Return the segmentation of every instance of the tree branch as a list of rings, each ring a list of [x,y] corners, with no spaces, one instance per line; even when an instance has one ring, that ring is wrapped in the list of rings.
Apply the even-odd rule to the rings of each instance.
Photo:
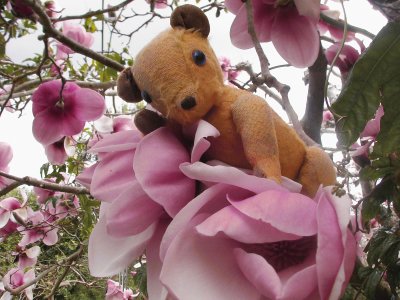
[[[0,176],[16,181],[16,182],[21,183],[13,188],[22,185],[27,185],[41,188],[49,190],[58,191],[69,193],[78,194],[90,194],[89,190],[84,187],[79,187],[66,185],[62,185],[50,182],[43,180],[36,179],[28,176],[22,178],[5,173],[0,170]],[[6,195],[9,191],[7,186],[4,189],[0,190],[0,196]],[[12,183],[11,185],[16,185],[16,183]]]
[[[342,21],[333,19],[326,15],[322,13],[320,15],[321,20],[333,26],[343,30],[345,26],[345,23]],[[349,24],[347,24],[347,30],[353,32],[361,34],[371,39],[374,39],[375,37],[376,36],[372,33],[362,28],[357,27]]]
[[[121,72],[124,68],[124,66],[113,60],[103,55],[83,46],[80,44],[62,34],[63,33],[54,28],[50,18],[47,15],[42,5],[36,0],[20,0],[23,2],[32,8],[32,9],[39,17],[39,21],[43,27],[43,31],[46,35],[55,39],[61,43],[67,46],[76,52],[91,58],[98,61],[104,65],[114,69]]]

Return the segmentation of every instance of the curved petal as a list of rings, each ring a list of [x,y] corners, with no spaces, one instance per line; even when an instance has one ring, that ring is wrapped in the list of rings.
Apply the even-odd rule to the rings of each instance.
[[[74,116],[76,118],[83,121],[92,121],[97,119],[101,117],[105,111],[105,101],[103,96],[97,92],[91,89],[87,88],[82,88],[77,90],[72,97],[68,99],[69,101],[65,101],[65,109],[70,111]]]
[[[317,289],[317,282],[318,282],[316,266],[312,265],[305,268],[296,273],[292,276],[289,279],[284,285],[282,291],[282,300],[286,300],[297,299],[299,300],[304,299],[310,299],[310,295],[312,295]]]
[[[233,206],[241,212],[251,218],[265,222],[270,224],[277,229],[284,232],[294,234],[300,236],[310,236],[317,233],[316,211],[317,207],[316,203],[311,199],[301,194],[280,191],[278,190],[271,190],[256,195],[247,199],[239,201],[230,201]]]
[[[238,13],[240,9],[244,4],[241,0],[228,0],[226,1],[225,2],[225,6],[228,10],[230,12],[234,14],[236,14]]]
[[[297,9],[300,15],[308,17],[316,23],[319,19],[320,15],[320,0],[294,0]]]
[[[33,135],[38,142],[44,145],[48,145],[56,142],[60,140],[64,136],[63,129],[63,125],[60,121],[61,114],[60,110],[52,108],[48,108],[50,109],[43,110],[35,116],[32,126],[32,131]]]
[[[146,248],[146,262],[147,290],[149,299],[157,299],[159,300],[167,298],[167,290],[162,284],[160,280],[160,275],[162,266],[162,262],[160,258],[160,246],[161,240],[164,234],[169,222],[167,220],[163,220],[158,224],[157,229],[152,238],[149,242]]]
[[[180,168],[184,174],[190,178],[203,181],[229,184],[235,186],[257,193],[272,189],[286,191],[285,187],[292,191],[297,192],[301,191],[301,185],[289,179],[283,178],[282,186],[271,180],[247,174],[239,169],[230,166],[220,165],[216,165],[212,166],[201,162],[196,162],[192,164],[186,163],[181,164]]]
[[[21,208],[21,204],[18,199],[17,199],[13,197],[9,197],[0,201],[0,208],[1,208],[8,211],[12,211],[16,209]]]
[[[64,143],[61,144],[61,145],[57,142],[52,144],[45,146],[45,153],[48,160],[51,164],[60,165],[61,165],[67,160],[68,156],[66,152],[64,147]]]
[[[134,151],[119,151],[121,152],[107,153],[98,164],[94,171],[91,183],[90,190],[91,194],[96,198],[102,201],[111,202],[115,200],[122,192],[135,183],[135,176],[132,164],[134,153]]]
[[[281,293],[282,286],[281,281],[279,277],[273,267],[261,256],[257,254],[252,253],[248,253],[243,250],[239,248],[235,248],[234,252],[237,263],[240,269],[243,273],[246,278],[257,290],[261,294],[269,299],[278,299]]]
[[[136,148],[137,143],[142,139],[141,133],[137,130],[127,130],[108,135],[96,143],[89,151],[91,153],[114,152],[119,151],[132,150]]]
[[[3,229],[8,223],[10,219],[10,212],[8,211],[4,211],[0,212],[0,229]]]
[[[94,172],[97,167],[98,163],[84,169],[76,178],[77,183],[78,182],[85,187],[89,189],[90,189],[91,184]]]
[[[226,196],[227,192],[235,192],[235,189],[226,185],[222,184],[217,184],[207,189],[191,201],[175,216],[165,232],[160,248],[160,257],[163,259],[165,256],[166,252],[176,235],[183,229],[187,227],[187,225],[196,214],[210,203],[216,203],[223,206],[227,205]]]
[[[60,121],[62,124],[62,132],[64,136],[72,136],[78,134],[80,134],[83,129],[85,125],[85,121],[80,120],[78,119],[72,114],[66,110],[65,110],[62,117]]]
[[[210,146],[210,142],[205,138],[208,137],[218,137],[220,134],[218,130],[213,126],[209,123],[203,120],[200,120],[198,126],[195,136],[194,143],[191,156],[191,161],[192,163],[200,160],[201,156],[205,153]]]
[[[43,243],[48,246],[51,246],[57,243],[58,241],[58,236],[57,231],[58,233],[58,228],[55,228],[50,230],[45,233],[43,239]]]
[[[295,7],[283,7],[278,9],[272,28],[271,35],[271,39],[278,53],[288,62],[294,66],[299,68],[311,66],[315,61],[319,52],[319,37],[316,25],[309,18],[299,15]]]
[[[267,243],[285,240],[295,240],[301,238],[299,236],[280,231],[269,224],[261,221],[252,219],[241,213],[237,209],[232,206],[228,206],[213,214],[203,222],[196,227],[197,231],[204,236],[216,236],[219,232],[223,232],[226,236],[239,242],[251,244],[252,243]]]
[[[195,196],[195,182],[183,174],[179,169],[179,165],[190,160],[189,156],[186,149],[172,133],[167,128],[163,127],[145,136],[138,145],[136,151],[134,158],[134,169],[136,177],[145,192],[156,202],[163,206],[169,215],[173,216]]]
[[[242,274],[235,262],[235,257],[232,250],[238,245],[228,239],[216,239],[204,237],[197,234],[193,227],[204,219],[204,216],[199,215],[184,229],[175,237],[166,254],[160,276],[161,281],[172,295],[178,299],[189,299],[194,300],[199,299],[230,299],[235,300],[244,299],[248,300],[259,299],[260,296]]]
[[[161,206],[150,199],[137,182],[136,182],[123,191],[112,203],[109,207],[107,214],[107,233],[112,236],[117,237],[125,237],[137,234],[143,231],[159,219],[164,212]]]
[[[11,147],[8,143],[2,142],[0,142],[0,167],[1,171],[2,169],[7,167],[13,156],[13,152]]]
[[[101,277],[114,275],[123,270],[135,260],[138,256],[142,254],[148,242],[153,235],[157,227],[157,224],[153,224],[140,234],[133,236],[121,238],[112,237],[106,233],[106,216],[102,216],[99,220],[92,232],[89,239],[88,257],[89,261],[89,269],[92,276]]]

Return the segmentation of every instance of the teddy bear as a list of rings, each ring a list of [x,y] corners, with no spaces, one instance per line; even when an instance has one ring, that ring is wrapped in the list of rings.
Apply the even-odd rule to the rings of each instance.
[[[282,175],[302,184],[302,193],[312,197],[321,185],[333,185],[336,181],[335,169],[329,156],[318,147],[307,147],[294,130],[274,112],[264,99],[249,92],[224,84],[222,71],[218,60],[208,41],[210,29],[208,18],[199,7],[187,4],[177,7],[173,12],[170,19],[171,28],[161,33],[142,49],[136,57],[134,65],[122,71],[117,80],[118,95],[127,102],[138,102],[145,99],[157,112],[145,109],[138,113],[135,118],[136,127],[145,134],[165,125],[175,128],[193,125],[202,119],[210,123],[220,131],[220,137],[210,139],[211,146],[202,159],[206,160],[218,160],[238,168],[253,169],[254,173],[280,183]]]

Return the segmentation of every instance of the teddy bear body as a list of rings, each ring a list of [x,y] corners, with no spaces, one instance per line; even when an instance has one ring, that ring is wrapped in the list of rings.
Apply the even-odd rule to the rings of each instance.
[[[334,184],[336,178],[334,169],[329,157],[319,148],[306,146],[291,127],[287,124],[269,107],[265,100],[251,93],[224,84],[219,62],[207,40],[209,25],[206,16],[196,7],[185,5],[175,10],[171,19],[172,29],[162,32],[140,51],[136,58],[134,66],[123,71],[118,80],[118,93],[124,100],[136,102],[144,99],[164,117],[144,109],[135,119],[136,126],[145,134],[166,123],[173,126],[189,126],[195,124],[201,119],[207,121],[219,130],[220,136],[216,138],[210,138],[211,145],[203,159],[208,160],[215,159],[240,168],[253,169],[255,173],[280,183],[282,175],[302,183],[304,194],[313,195],[320,185]]]

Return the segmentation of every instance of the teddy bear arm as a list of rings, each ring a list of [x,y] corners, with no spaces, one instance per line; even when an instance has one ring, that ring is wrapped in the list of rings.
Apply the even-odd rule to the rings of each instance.
[[[138,129],[141,132],[145,135],[150,133],[166,124],[166,119],[155,112],[147,109],[143,109],[136,114],[134,120],[135,125]]]
[[[275,130],[273,114],[272,110],[263,99],[251,94],[239,96],[232,106],[232,113],[233,121],[241,138],[246,158],[252,166],[255,172],[265,177],[281,183],[281,169],[280,165],[278,144]]]

